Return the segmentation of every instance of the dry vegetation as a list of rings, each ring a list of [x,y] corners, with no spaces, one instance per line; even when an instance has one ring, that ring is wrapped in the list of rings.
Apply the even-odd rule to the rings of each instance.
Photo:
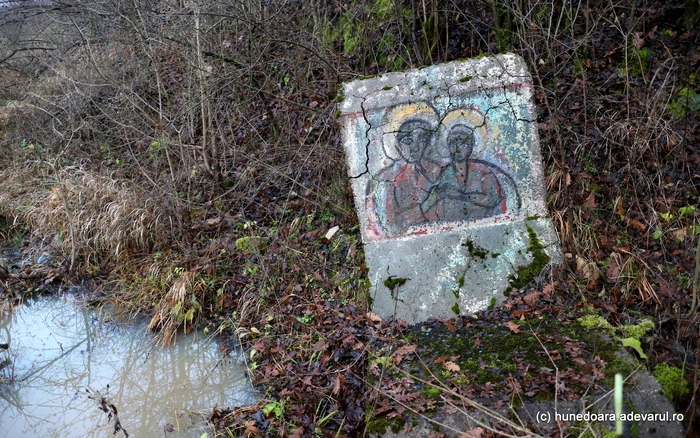
[[[232,433],[305,436],[361,435],[369,421],[379,393],[368,393],[369,356],[403,344],[396,339],[406,329],[375,321],[366,313],[366,277],[334,113],[338,84],[356,77],[506,51],[520,53],[533,75],[551,213],[570,262],[551,277],[550,285],[569,310],[594,307],[615,326],[655,317],[654,343],[645,344],[650,369],[662,361],[683,367],[690,392],[674,401],[687,418],[698,418],[698,323],[700,204],[700,58],[698,54],[700,6],[697,1],[587,1],[583,2],[455,0],[265,1],[99,1],[91,2],[21,2],[0,9],[0,214],[63,254],[68,273],[100,275],[104,297],[126,313],[147,313],[165,341],[199,323],[233,334],[256,352],[252,377],[269,390],[260,407],[216,412],[211,418]],[[410,410],[428,402],[420,395],[402,401]],[[330,242],[322,236],[336,224],[342,229]],[[384,392],[402,385],[383,381]]]

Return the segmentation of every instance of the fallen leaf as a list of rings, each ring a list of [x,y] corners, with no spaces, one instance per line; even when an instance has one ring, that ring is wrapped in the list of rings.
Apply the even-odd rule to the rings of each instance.
[[[676,229],[671,231],[671,235],[679,242],[681,242],[685,240],[687,236],[688,232],[688,228],[679,228],[681,229]]]
[[[378,323],[383,321],[382,318],[376,313],[371,311],[366,313],[366,317],[372,322]]]
[[[256,435],[260,434],[260,430],[255,426],[256,422],[255,420],[249,420],[244,423],[245,429],[245,433],[244,431],[245,436]]]
[[[542,296],[542,292],[538,291],[532,291],[524,296],[523,299],[525,303],[532,307],[536,304],[537,300]]]
[[[334,384],[332,392],[333,395],[337,395],[339,393],[341,386],[341,379],[345,380],[343,375],[338,375],[332,380],[334,380]]]
[[[451,361],[447,361],[446,363],[445,361],[444,368],[447,370],[451,372],[459,372],[461,369],[459,365]]]
[[[449,356],[441,356],[435,359],[434,359],[433,363],[437,365],[445,362],[449,360]]]
[[[405,345],[396,350],[396,351],[393,355],[393,361],[396,365],[400,364],[403,359],[405,355],[412,353],[417,349],[416,345]]]
[[[627,218],[628,222],[635,228],[639,231],[645,231],[647,227],[646,225],[638,220],[629,218]]]
[[[612,252],[609,258],[609,263],[608,268],[606,271],[606,278],[608,282],[612,283],[616,282],[620,275],[622,265],[621,256],[618,252]]]
[[[416,350],[417,346],[415,345],[405,345],[403,346],[398,348],[394,354],[395,355],[399,355],[403,356],[407,354],[413,353]]]
[[[589,281],[595,281],[599,279],[601,274],[598,268],[594,262],[586,259],[577,255],[576,256],[576,269],[579,274],[584,278]]]
[[[329,229],[325,235],[325,237],[328,241],[329,240],[339,231],[340,227],[339,226],[335,226],[330,229]]]
[[[597,207],[597,204],[595,200],[595,193],[593,192],[591,192],[587,198],[583,206],[591,208],[593,208],[593,209]]]
[[[510,329],[511,332],[518,334],[520,330],[520,326],[512,321],[510,321],[504,325]]]
[[[206,223],[209,227],[210,226],[218,225],[222,220],[221,216],[216,218],[208,219],[207,218]]]
[[[545,285],[542,290],[543,295],[548,296],[554,291],[554,285],[553,283],[549,283]]]

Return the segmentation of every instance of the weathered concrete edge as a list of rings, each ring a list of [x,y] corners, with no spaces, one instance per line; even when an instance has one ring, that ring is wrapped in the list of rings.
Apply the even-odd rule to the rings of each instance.
[[[549,267],[560,265],[563,260],[558,236],[550,219],[542,217],[537,219],[512,221],[505,223],[485,225],[480,227],[460,229],[438,234],[399,239],[383,242],[365,243],[365,252],[370,273],[372,309],[384,318],[395,318],[414,324],[432,318],[448,319],[457,316],[451,308],[455,303],[460,307],[459,315],[470,315],[505,301],[506,297],[503,293],[510,285],[509,274],[514,274],[517,267],[530,265],[533,255],[525,253],[529,243],[525,227],[531,227],[544,247],[544,251],[550,258]],[[474,262],[461,242],[468,240],[491,253],[502,253],[499,257]],[[390,292],[383,282],[389,277],[410,279],[394,292]],[[459,287],[458,296],[452,295],[460,275],[468,275],[463,286]],[[467,274],[463,268],[467,265],[483,265],[486,270],[476,269]],[[495,236],[501,236],[498,242],[487,243]],[[415,263],[415,259],[430,260],[430,263]],[[424,305],[415,306],[416,300]],[[507,245],[509,250],[503,253]]]
[[[503,89],[510,86],[532,84],[532,78],[527,69],[524,60],[516,54],[508,53],[495,56],[457,61],[423,68],[385,74],[367,79],[361,79],[343,84],[343,99],[338,105],[341,116],[369,110],[382,108],[408,102],[431,100],[441,93],[452,95],[459,95],[486,89]],[[442,79],[438,81],[434,80],[438,71]]]

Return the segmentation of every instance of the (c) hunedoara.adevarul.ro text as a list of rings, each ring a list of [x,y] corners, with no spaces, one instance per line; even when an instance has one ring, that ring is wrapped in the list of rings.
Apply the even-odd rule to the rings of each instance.
[[[595,413],[591,412],[577,413],[556,413],[552,416],[551,412],[537,412],[536,419],[538,423],[549,423],[552,419],[556,422],[574,422],[578,421],[597,422],[616,422],[618,419],[614,413]],[[657,413],[643,413],[631,412],[620,414],[619,420],[625,422],[672,422],[670,421],[679,422],[683,421],[684,417],[682,413],[671,412]]]

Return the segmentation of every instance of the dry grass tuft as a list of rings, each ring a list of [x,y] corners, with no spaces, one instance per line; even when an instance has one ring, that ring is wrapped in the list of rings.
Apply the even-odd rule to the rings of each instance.
[[[0,213],[10,217],[20,217],[35,232],[42,236],[52,236],[63,252],[71,254],[71,265],[75,263],[77,256],[83,256],[88,263],[101,263],[118,260],[130,252],[149,251],[160,242],[166,242],[172,230],[173,216],[172,210],[144,190],[128,185],[124,182],[75,167],[71,167],[55,172],[36,166],[32,166],[19,170],[3,171],[0,186]]]
[[[207,286],[195,272],[187,271],[174,281],[169,290],[160,300],[156,307],[156,311],[149,324],[149,330],[155,331],[159,329],[160,342],[164,345],[169,345],[174,341],[178,328],[182,325],[185,333],[191,331],[194,326],[194,322],[201,309],[201,301]]]

